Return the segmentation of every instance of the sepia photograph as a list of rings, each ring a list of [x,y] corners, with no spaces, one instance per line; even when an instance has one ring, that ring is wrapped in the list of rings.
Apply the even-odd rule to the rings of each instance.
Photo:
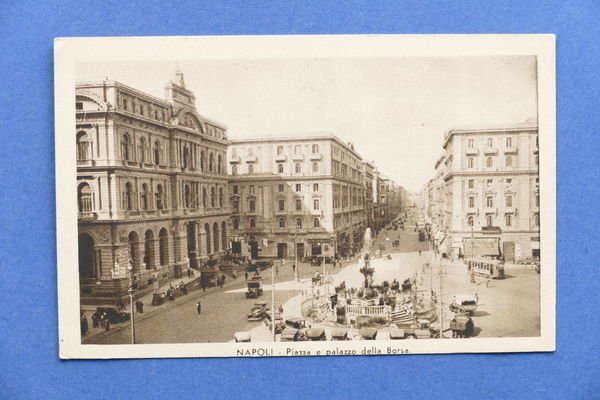
[[[554,37],[545,35],[374,36],[135,38],[58,39],[55,44],[58,279],[61,358],[226,357],[554,351],[555,287],[555,186]]]

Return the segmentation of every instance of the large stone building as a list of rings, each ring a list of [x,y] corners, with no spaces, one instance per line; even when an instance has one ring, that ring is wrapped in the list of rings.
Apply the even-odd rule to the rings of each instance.
[[[367,224],[365,209],[364,171],[361,158],[353,146],[330,134],[318,134],[298,137],[232,140],[228,155],[231,178],[229,195],[232,206],[232,249],[234,253],[253,257],[272,257],[283,258],[317,256],[345,256],[360,250]]]
[[[440,182],[443,182],[444,216],[440,223],[447,236],[444,251],[452,252],[456,256],[502,256],[508,262],[539,255],[539,214],[538,126],[535,120],[529,120],[525,123],[509,126],[468,129],[452,129],[446,133],[443,146],[445,155],[437,163],[441,179],[433,178],[432,197],[435,204],[435,214],[439,211]],[[471,237],[474,243],[471,247]]]
[[[230,212],[228,202],[226,156],[228,141],[225,127],[200,115],[196,110],[194,93],[187,89],[182,74],[178,71],[175,81],[166,83],[164,100],[117,82],[77,83],[76,88],[77,193],[78,198],[79,266],[82,301],[99,302],[113,300],[127,293],[130,265],[137,289],[151,288],[158,282],[182,275],[190,267],[201,269],[206,280],[215,272],[205,265],[208,258],[221,255],[228,245]]]

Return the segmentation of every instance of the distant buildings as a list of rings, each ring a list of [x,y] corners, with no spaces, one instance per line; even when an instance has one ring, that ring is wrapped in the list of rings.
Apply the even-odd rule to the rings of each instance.
[[[540,200],[539,196],[538,131],[537,123],[529,119],[526,123],[509,126],[468,129],[453,129],[447,132],[443,143],[444,153],[436,163],[435,175],[424,188],[421,197],[435,231],[435,243],[441,251],[456,256],[502,256],[508,263],[539,255]]]
[[[352,145],[344,142],[332,134],[318,134],[286,138],[275,138],[232,140],[228,153],[230,179],[229,194],[232,207],[232,252],[253,257],[301,258],[313,256],[347,256],[357,252],[362,246],[365,230],[376,218],[373,214],[373,185],[377,184],[373,175],[374,167],[370,164],[366,165]],[[384,194],[383,201],[387,203],[384,213],[389,219],[399,211],[399,204],[392,204],[396,207],[393,211]],[[382,186],[388,191],[389,182]]]

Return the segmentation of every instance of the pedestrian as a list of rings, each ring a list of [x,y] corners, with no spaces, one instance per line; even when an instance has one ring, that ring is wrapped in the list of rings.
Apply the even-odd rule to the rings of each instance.
[[[93,327],[96,328],[99,326],[99,318],[98,313],[97,311],[92,314],[92,319]]]
[[[423,251],[419,250],[419,256],[421,256],[421,252]]]
[[[187,272],[188,278],[189,280],[191,277],[191,268],[188,268]]]
[[[141,315],[144,311],[144,304],[142,300],[138,300],[139,306],[139,312]]]
[[[475,297],[476,303],[477,305],[478,303],[479,298],[477,293],[475,293]]]
[[[85,314],[86,313],[82,313],[81,322],[81,335],[84,336],[87,334],[89,328],[87,318]]]
[[[105,328],[106,320],[106,313],[102,313],[100,316],[100,326],[103,328]]]
[[[201,314],[201,310],[202,306],[200,299],[196,304],[196,306],[197,314],[199,315]]]
[[[282,304],[279,306],[279,310],[280,314],[283,314],[283,305]]]
[[[245,280],[246,282],[248,279],[248,273],[246,270],[244,274]]]
[[[294,264],[292,264],[292,269],[295,274],[296,269],[296,265]]]
[[[276,264],[275,269],[275,275],[278,276],[279,270],[279,268]]]
[[[110,329],[110,321],[107,319],[106,318],[105,325],[105,331],[109,331]]]

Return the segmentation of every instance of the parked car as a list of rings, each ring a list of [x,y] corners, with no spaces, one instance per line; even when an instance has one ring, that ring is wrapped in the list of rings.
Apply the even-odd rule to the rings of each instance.
[[[326,340],[326,336],[324,328],[320,327],[312,327],[307,330],[307,336],[310,341],[324,341]]]
[[[234,334],[234,338],[235,342],[251,342],[251,333],[248,331],[242,331],[238,332],[235,332]]]
[[[452,334],[453,338],[468,338],[473,336],[475,326],[474,325],[473,321],[469,315],[465,313],[460,313],[455,315],[454,319],[450,323],[450,329],[452,330]]]
[[[453,297],[452,303],[449,306],[450,311],[460,313],[465,313],[471,316],[477,308],[477,299],[475,296],[468,294],[458,294]]]
[[[297,329],[304,328],[305,326],[305,321],[303,318],[299,317],[293,317],[285,320],[285,323],[290,326]]]
[[[306,328],[299,329],[288,327],[286,327],[281,334],[280,340],[283,342],[298,341],[304,341],[308,340],[306,333]]]
[[[247,317],[249,321],[255,321],[262,320],[265,318],[267,307],[267,303],[265,302],[256,302],[251,309],[247,316]]]
[[[360,337],[364,340],[375,340],[377,336],[377,329],[375,328],[360,328],[359,333]]]
[[[333,328],[331,334],[332,340],[337,341],[343,341],[350,340],[348,334],[348,329],[344,328]]]
[[[253,264],[256,265],[257,268],[262,271],[272,267],[273,265],[273,261],[269,260],[254,260]]]
[[[98,315],[102,315],[102,314],[106,313],[107,317],[111,324],[119,323],[130,320],[130,313],[118,311],[118,309],[111,307],[98,307],[97,309]]]

